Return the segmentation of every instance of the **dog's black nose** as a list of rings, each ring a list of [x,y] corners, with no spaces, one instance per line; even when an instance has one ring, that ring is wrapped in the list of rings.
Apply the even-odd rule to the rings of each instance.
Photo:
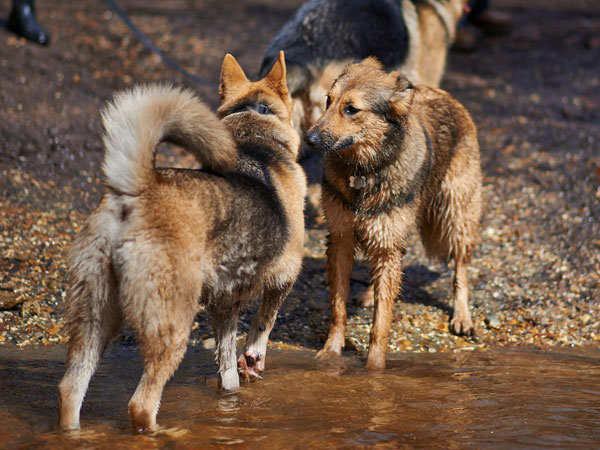
[[[317,148],[318,148],[322,145],[323,141],[321,135],[318,131],[314,130],[309,130],[309,131],[305,133],[304,138],[305,142],[310,146]]]

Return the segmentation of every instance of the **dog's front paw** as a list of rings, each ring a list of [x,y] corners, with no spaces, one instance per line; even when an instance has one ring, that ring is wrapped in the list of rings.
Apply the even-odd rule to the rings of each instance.
[[[365,369],[371,371],[381,371],[385,370],[386,366],[385,355],[385,351],[382,351],[375,348],[370,348],[368,354]]]
[[[234,368],[223,370],[225,371],[220,371],[219,376],[219,384],[218,382],[219,389],[226,391],[232,391],[237,390],[240,386],[240,382],[238,372],[235,367]]]
[[[141,405],[134,402],[130,402],[129,407],[129,413],[133,432],[137,434],[144,434],[155,431],[157,427],[156,418],[156,413],[147,410]]]
[[[255,379],[262,379],[260,373],[264,371],[263,359],[262,354],[251,351],[246,351],[238,360],[238,371],[241,377],[245,381],[251,381]]]
[[[341,356],[342,345],[335,343],[330,343],[328,340],[322,349],[318,351],[315,357],[322,360],[327,359],[333,356]]]
[[[450,331],[454,334],[461,336],[474,336],[475,332],[473,323],[470,316],[464,317],[458,316],[454,316],[450,323]]]

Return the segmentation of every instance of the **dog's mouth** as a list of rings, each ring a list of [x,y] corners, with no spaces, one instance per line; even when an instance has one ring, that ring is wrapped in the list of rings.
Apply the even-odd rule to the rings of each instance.
[[[325,132],[321,133],[313,131],[309,131],[304,137],[305,142],[316,150],[322,153],[336,152],[338,153],[354,145],[355,142],[353,137],[348,137],[338,140],[337,140],[330,134]]]
[[[332,147],[331,151],[339,151],[344,150],[354,145],[355,141],[352,137],[347,137],[337,142],[333,148]]]

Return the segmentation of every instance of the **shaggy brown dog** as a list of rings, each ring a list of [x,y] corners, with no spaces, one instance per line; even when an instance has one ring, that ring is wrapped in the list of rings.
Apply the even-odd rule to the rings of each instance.
[[[292,103],[286,84],[286,65],[282,53],[267,77],[257,82],[250,82],[231,54],[225,57],[221,74],[219,119],[188,91],[164,87],[139,88],[118,95],[104,113],[106,155],[103,163],[105,190],[102,199],[77,238],[72,249],[65,325],[70,337],[66,374],[60,384],[60,428],[78,429],[80,409],[88,383],[108,342],[125,323],[135,331],[143,357],[144,373],[128,407],[135,432],[156,429],[156,417],[163,389],[183,358],[199,303],[207,308],[216,335],[220,385],[224,390],[239,387],[238,368],[244,378],[256,377],[264,368],[267,341],[279,307],[293,285],[301,267],[304,228],[303,207],[306,184],[304,173],[296,162],[300,138],[291,124]],[[202,170],[154,169],[156,146],[163,140],[172,141],[192,152],[202,164]],[[238,312],[261,296],[263,300],[248,333],[244,355],[237,360],[235,344]]]
[[[444,91],[424,86],[414,86],[399,72],[386,73],[376,59],[368,58],[361,63],[348,66],[330,89],[325,113],[306,135],[307,143],[324,153],[324,168],[322,202],[329,230],[327,254],[327,270],[332,311],[329,335],[319,357],[331,352],[339,354],[343,346],[350,275],[357,248],[362,249],[370,265],[372,281],[370,289],[375,301],[374,323],[371,329],[367,369],[384,369],[393,304],[401,289],[401,262],[411,227],[417,226],[428,254],[441,259],[454,258],[456,263],[454,282],[454,311],[450,328],[458,334],[472,334],[473,326],[468,306],[467,267],[478,234],[481,206],[481,170],[476,128],[466,109]]]

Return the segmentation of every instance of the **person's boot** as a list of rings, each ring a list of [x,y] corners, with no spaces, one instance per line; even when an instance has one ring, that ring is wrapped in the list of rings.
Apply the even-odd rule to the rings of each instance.
[[[34,0],[13,0],[13,7],[7,23],[7,28],[16,34],[36,43],[43,45],[47,45],[50,40],[49,36],[36,20],[35,13]]]

